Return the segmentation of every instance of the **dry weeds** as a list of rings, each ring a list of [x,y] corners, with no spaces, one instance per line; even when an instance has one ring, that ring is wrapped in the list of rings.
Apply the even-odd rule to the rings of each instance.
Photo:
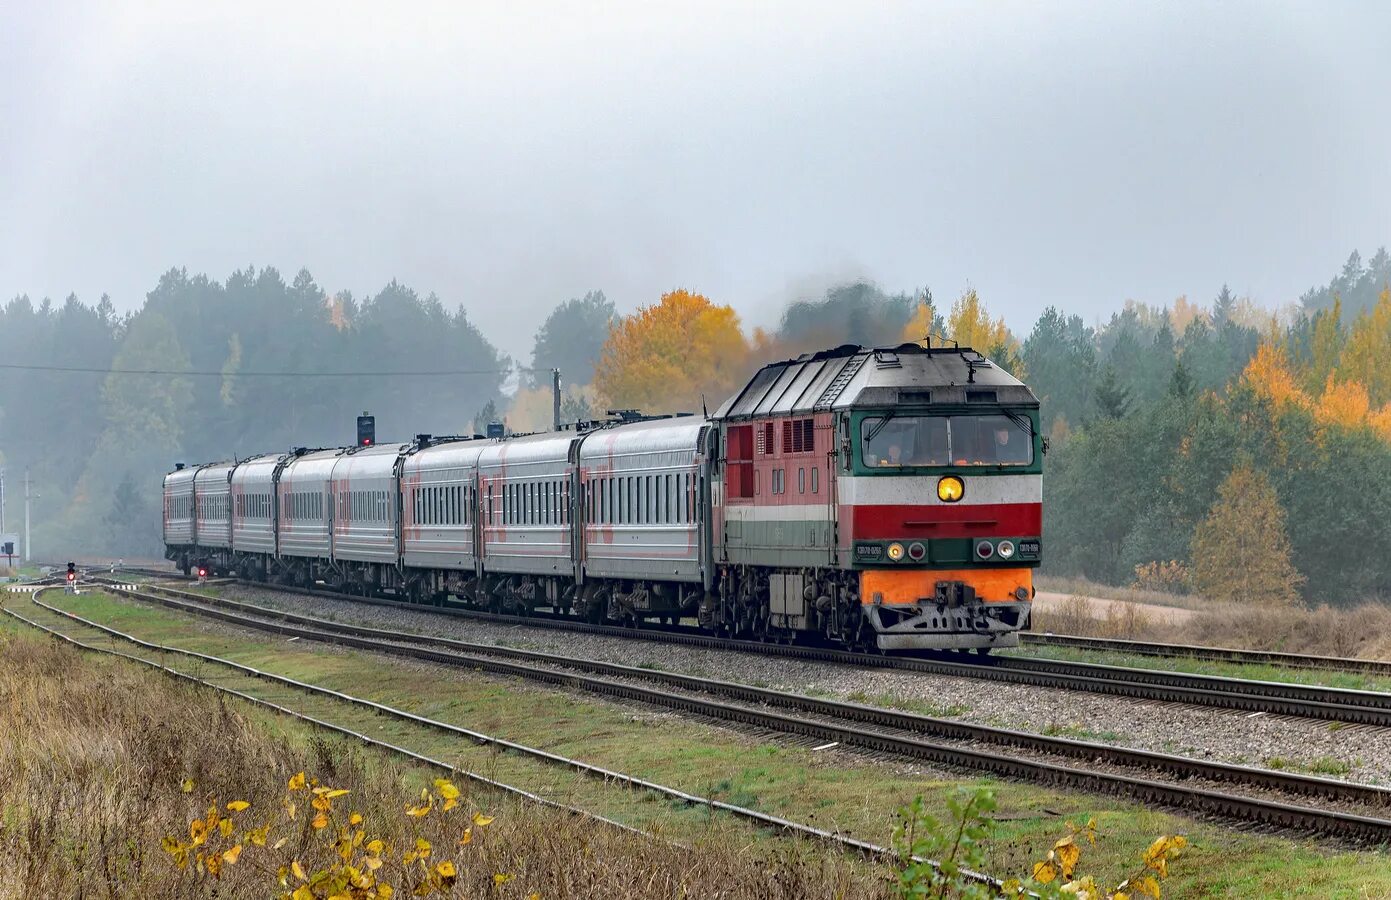
[[[1098,637],[1202,645],[1344,657],[1391,659],[1391,604],[1369,603],[1353,608],[1319,607],[1315,609],[1208,603],[1194,607],[1195,614],[1185,622],[1175,623],[1148,614],[1143,608],[1129,603],[1110,603],[1102,616],[1096,603],[1087,596],[1071,595],[1047,613],[1040,609],[1034,614],[1033,631]]]
[[[411,820],[403,813],[434,773],[343,742],[312,736],[280,720],[227,703],[209,689],[184,686],[117,661],[100,660],[31,635],[0,636],[0,878],[0,897],[132,897],[273,896],[277,891],[274,871],[257,865],[251,849],[214,884],[175,867],[160,843],[168,835],[187,837],[189,821],[202,815],[211,799],[250,801],[250,815],[279,808],[288,778],[301,769],[350,792],[351,804],[390,845],[407,846],[418,833],[441,845],[455,843],[433,819]],[[496,818],[454,857],[459,869],[455,895],[544,898],[717,896],[733,898],[886,896],[890,887],[883,875],[816,844],[749,840],[749,830],[714,823],[694,848],[680,849],[481,791],[464,799]],[[196,785],[190,794],[180,790],[185,777]],[[499,872],[515,876],[501,885],[493,880]]]

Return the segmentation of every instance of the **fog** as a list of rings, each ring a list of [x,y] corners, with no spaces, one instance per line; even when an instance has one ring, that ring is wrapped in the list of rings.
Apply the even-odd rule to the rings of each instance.
[[[1019,331],[1053,303],[1096,320],[1128,298],[1163,304],[1184,293],[1208,300],[1223,283],[1267,306],[1290,302],[1338,265],[1352,247],[1374,248],[1391,234],[1385,34],[1391,33],[1391,7],[1375,4],[1056,4],[782,5],[526,4],[39,4],[5,3],[0,38],[0,295],[111,297],[118,310],[135,309],[171,265],[220,277],[249,264],[311,270],[326,290],[374,291],[393,278],[460,305],[501,350],[524,359],[538,322],[560,301],[599,287],[624,313],[676,286],[699,290],[738,309],[748,324],[773,324],[784,304],[849,276],[865,276],[894,291],[928,284],[942,298],[971,286]]]

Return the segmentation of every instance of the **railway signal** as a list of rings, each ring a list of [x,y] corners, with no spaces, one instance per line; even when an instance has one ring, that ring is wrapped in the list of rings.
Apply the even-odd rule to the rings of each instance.
[[[65,592],[70,594],[75,593],[77,576],[74,562],[70,561],[67,563],[66,582]]]
[[[197,575],[200,583],[206,583],[208,574],[208,570],[206,566],[200,565],[197,570]]]
[[[364,411],[363,415],[357,417],[357,445],[361,447],[369,447],[374,445],[375,441],[375,418]]]

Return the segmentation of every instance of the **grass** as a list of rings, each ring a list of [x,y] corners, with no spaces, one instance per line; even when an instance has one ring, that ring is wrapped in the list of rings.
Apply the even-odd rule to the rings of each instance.
[[[714,828],[687,848],[633,836],[458,783],[465,795],[457,812],[410,819],[403,812],[438,773],[335,739],[236,701],[225,702],[207,689],[184,686],[128,663],[94,657],[30,634],[18,634],[8,622],[0,627],[0,734],[0,856],[0,897],[143,897],[276,896],[275,870],[295,859],[310,872],[333,863],[333,854],[307,825],[312,812],[303,793],[297,822],[275,831],[291,841],[279,851],[246,843],[239,864],[225,867],[217,884],[175,867],[160,843],[167,835],[187,839],[190,821],[235,798],[249,802],[245,828],[281,818],[289,777],[302,769],[351,794],[338,800],[340,821],[348,809],[362,814],[369,835],[388,842],[386,871],[399,888],[410,875],[399,855],[423,837],[458,868],[452,896],[668,897],[703,893],[716,884],[727,897],[884,897],[884,882],[865,866],[807,845],[769,842],[754,847]],[[457,843],[474,810],[494,816],[492,824],[474,827],[467,847]],[[498,886],[496,875],[512,877]]]
[[[926,796],[935,814],[942,814],[946,794],[958,783],[992,785],[999,797],[1001,828],[989,848],[989,869],[1000,874],[1020,873],[1063,832],[1063,819],[1097,817],[1104,836],[1098,848],[1088,851],[1088,871],[1119,877],[1156,834],[1185,832],[1194,845],[1167,886],[1166,896],[1391,896],[1391,873],[1383,858],[1371,853],[1325,853],[1309,843],[1234,832],[1112,799],[1058,792],[1028,785],[922,772],[908,765],[878,765],[855,756],[760,741],[665,714],[646,713],[577,695],[535,688],[523,682],[419,664],[214,627],[179,613],[89,595],[63,600],[73,610],[148,639],[210,653],[395,705],[695,792],[743,798],[764,811],[824,827],[837,827],[863,839],[885,842],[896,809],[917,794]],[[458,741],[401,734],[378,718],[369,727],[428,752],[447,754],[458,750]]]
[[[963,716],[971,711],[971,707],[965,703],[938,704],[888,693],[869,694],[862,691],[851,691],[845,698],[850,702],[864,705],[898,709],[936,718],[951,718]]]
[[[1311,774],[1338,777],[1347,775],[1352,769],[1352,764],[1336,758],[1323,756],[1307,762],[1277,757],[1266,758],[1263,763],[1268,768],[1284,771],[1296,771]]]

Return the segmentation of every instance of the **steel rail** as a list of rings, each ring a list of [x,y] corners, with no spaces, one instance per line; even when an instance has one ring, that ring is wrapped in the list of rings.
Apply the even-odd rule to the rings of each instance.
[[[505,624],[550,628],[624,638],[634,638],[774,656],[932,674],[1083,691],[1151,700],[1391,728],[1391,693],[1376,692],[1054,660],[996,656],[977,662],[867,654],[822,647],[768,643],[724,638],[708,634],[594,624],[551,617],[523,617],[436,606],[254,582],[240,582],[292,594],[329,597]],[[152,590],[174,591],[178,589],[151,585]],[[205,598],[187,591],[186,596]]]
[[[700,806],[730,814],[764,828],[837,845],[870,858],[888,861],[900,858],[895,850],[865,841],[726,802],[689,793],[674,788],[427,717],[362,698],[262,670],[216,656],[170,646],[152,643],[34,599],[33,604],[54,614],[153,651],[177,655],[219,665],[259,679],[332,698],[388,716],[459,736],[482,745],[491,745],[611,783],[617,783],[631,789],[649,791],[689,806]],[[531,793],[361,735],[365,741],[396,750],[469,778],[537,801],[554,808],[572,811],[641,836],[662,840],[649,833],[581,809],[564,806]],[[255,697],[186,675],[166,666],[126,654],[116,654],[145,663],[169,673],[257,702],[319,724],[316,720]],[[50,633],[62,635],[1,605],[0,611]],[[980,873],[966,871],[967,878],[996,886],[1002,882]],[[326,727],[358,738],[357,732],[325,722]],[[81,646],[96,649],[62,636]]]
[[[1372,786],[1172,756],[954,722],[878,708],[657,671],[539,653],[314,620],[319,629],[294,623],[311,618],[259,608],[272,619],[259,619],[216,606],[247,607],[251,605],[200,596],[196,603],[124,588],[115,593],[255,629],[449,665],[468,667],[660,706],[709,717],[967,769],[975,769],[1037,783],[1143,799],[1155,804],[1308,833],[1333,835],[1363,842],[1384,843],[1391,839],[1391,820],[1220,793],[1194,786],[1159,783],[1133,777],[1034,760],[1002,757],[998,754],[925,740],[918,735],[928,732],[953,739],[1004,744],[1171,773],[1382,806],[1391,799],[1388,791]],[[709,695],[732,697],[841,720],[826,722],[671,692],[673,687]],[[581,666],[608,673],[608,677],[594,677],[511,660],[540,660],[551,666]],[[658,681],[665,689],[647,688],[613,678]],[[465,648],[470,652],[430,650],[421,642]],[[866,730],[865,724],[884,726],[892,731]],[[388,634],[399,644],[365,634]]]
[[[1351,672],[1391,676],[1391,661],[1386,660],[1301,654],[1273,651],[1262,651],[1202,645],[1174,644],[1060,634],[1027,632],[1020,634],[1023,644],[1041,647],[1074,648],[1086,650],[1168,658],[1188,658],[1198,660]]]

